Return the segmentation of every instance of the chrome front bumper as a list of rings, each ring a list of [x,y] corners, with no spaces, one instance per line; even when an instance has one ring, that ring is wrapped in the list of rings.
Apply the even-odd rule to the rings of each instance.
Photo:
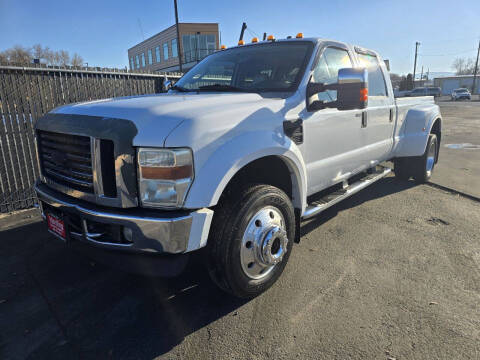
[[[48,207],[58,213],[74,219],[80,226],[71,231],[67,230],[67,239],[83,241],[102,248],[113,249],[136,252],[178,254],[195,250],[206,245],[209,230],[213,214],[212,210],[205,208],[190,212],[156,211],[137,208],[131,209],[116,209],[98,206],[65,195],[40,182],[35,185],[35,189],[44,219]],[[131,230],[131,242],[120,242],[103,241],[100,233],[90,231],[92,224],[114,225],[122,232],[125,227]]]

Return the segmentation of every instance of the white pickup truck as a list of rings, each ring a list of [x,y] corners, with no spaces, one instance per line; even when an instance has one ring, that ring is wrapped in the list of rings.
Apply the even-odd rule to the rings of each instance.
[[[38,120],[35,128],[41,177],[35,187],[42,213],[52,234],[70,244],[82,244],[95,254],[106,253],[122,267],[135,256],[138,272],[177,275],[184,267],[190,253],[198,251],[204,258],[212,278],[221,288],[239,297],[249,298],[263,292],[279,278],[299,237],[300,223],[380,179],[391,171],[383,162],[393,160],[395,176],[405,181],[412,177],[419,183],[428,181],[438,157],[441,137],[441,115],[431,96],[395,100],[387,69],[377,52],[339,42],[317,38],[303,38],[300,33],[296,38],[258,42],[217,51],[192,68],[167,93],[87,102],[59,107]]]

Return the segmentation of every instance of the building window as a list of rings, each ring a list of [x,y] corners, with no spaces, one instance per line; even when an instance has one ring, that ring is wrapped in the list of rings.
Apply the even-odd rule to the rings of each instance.
[[[150,66],[153,62],[152,50],[150,48],[148,51],[148,63]]]
[[[155,49],[156,58],[156,62],[159,63],[161,60],[160,46],[157,46]]]
[[[132,57],[130,57],[130,69],[133,70],[134,70],[135,66],[134,65],[134,58]]]
[[[168,43],[164,43],[163,46],[163,50],[164,60],[167,60],[168,58]]]
[[[141,57],[141,66],[144,67],[146,66],[145,57],[145,53],[142,52]]]
[[[178,50],[177,39],[172,39],[171,43],[172,53],[172,57],[178,57]]]
[[[139,55],[136,55],[135,58],[136,69],[139,69],[140,68]]]
[[[182,37],[184,57],[184,62],[198,61],[202,59],[208,55],[214,52],[216,48],[216,34],[192,34],[190,35],[183,35]]]

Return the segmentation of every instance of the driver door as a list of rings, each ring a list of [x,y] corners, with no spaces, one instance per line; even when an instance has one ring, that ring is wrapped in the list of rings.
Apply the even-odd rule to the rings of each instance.
[[[327,187],[345,180],[366,166],[367,160],[361,152],[366,143],[366,134],[362,125],[362,110],[348,110],[340,111],[335,108],[327,108],[317,111],[307,111],[303,118],[304,140],[302,151],[307,166],[308,188],[308,196]],[[353,67],[352,56],[349,49],[340,45],[326,47],[320,50],[321,54],[314,68],[311,81],[318,83],[332,84],[337,82],[339,69]],[[336,101],[336,91],[328,90],[313,96],[326,103]]]

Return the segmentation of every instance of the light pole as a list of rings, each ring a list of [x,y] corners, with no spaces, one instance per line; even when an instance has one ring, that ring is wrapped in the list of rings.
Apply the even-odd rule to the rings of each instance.
[[[198,50],[199,44],[199,37],[200,33],[198,30],[195,35],[195,41],[196,39],[195,44],[196,42],[195,51],[195,55],[196,59],[195,59],[198,64],[199,58],[199,54]]]
[[[420,44],[420,42],[416,42],[415,55],[414,65],[413,74],[413,88],[415,88],[415,83],[416,69],[417,59],[418,47]]]
[[[476,94],[475,93],[476,85],[476,81],[478,70],[480,50],[480,41],[479,39],[479,44],[478,46],[476,62],[474,70],[474,74],[472,88],[472,95]]]
[[[179,62],[179,70],[181,74],[182,72],[182,56],[181,51],[179,30],[178,17],[177,0],[174,0],[175,16],[176,27],[177,39],[177,50]]]

